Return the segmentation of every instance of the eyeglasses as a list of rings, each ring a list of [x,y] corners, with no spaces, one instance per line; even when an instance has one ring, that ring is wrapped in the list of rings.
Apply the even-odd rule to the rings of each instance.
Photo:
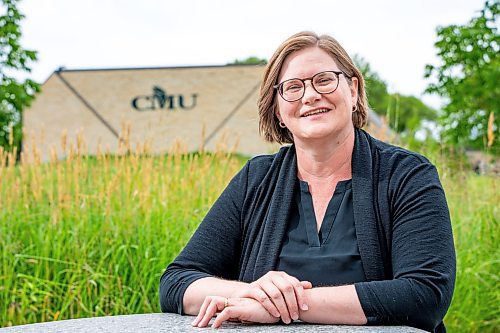
[[[311,77],[303,79],[295,78],[284,81],[274,86],[285,101],[292,102],[299,100],[305,95],[305,81],[310,80],[314,90],[320,94],[328,94],[334,92],[338,88],[339,82],[339,75],[342,74],[347,75],[341,71],[324,71],[318,73]]]

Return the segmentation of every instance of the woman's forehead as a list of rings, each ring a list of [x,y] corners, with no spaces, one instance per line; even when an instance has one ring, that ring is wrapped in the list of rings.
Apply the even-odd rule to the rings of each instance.
[[[310,77],[319,72],[329,70],[337,70],[339,69],[333,57],[325,51],[318,47],[310,47],[291,53],[284,61],[280,71],[279,81],[292,78],[303,78]]]

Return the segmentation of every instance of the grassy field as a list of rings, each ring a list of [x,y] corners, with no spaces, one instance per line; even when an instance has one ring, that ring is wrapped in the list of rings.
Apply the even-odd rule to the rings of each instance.
[[[0,327],[6,326],[82,317],[153,312],[159,312],[157,289],[160,276],[166,266],[183,247],[211,204],[244,162],[243,158],[223,153],[209,154],[184,154],[180,148],[163,157],[129,155],[122,157],[101,156],[90,158],[74,155],[65,160],[50,163],[0,167]],[[458,258],[458,275],[454,299],[445,321],[450,332],[498,332],[500,325],[499,259],[499,178],[478,176],[462,169],[461,163],[451,164],[448,156],[433,152],[431,158],[439,167],[451,211]],[[0,154],[0,166],[5,160],[5,154]]]

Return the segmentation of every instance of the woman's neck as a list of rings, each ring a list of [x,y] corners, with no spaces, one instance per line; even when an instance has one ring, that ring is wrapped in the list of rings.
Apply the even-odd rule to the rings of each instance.
[[[337,137],[333,140],[322,140],[322,142],[295,142],[297,157],[297,161],[298,175],[299,179],[309,182],[321,182],[333,180],[339,181],[352,178],[351,163],[355,136],[354,131],[348,131]]]

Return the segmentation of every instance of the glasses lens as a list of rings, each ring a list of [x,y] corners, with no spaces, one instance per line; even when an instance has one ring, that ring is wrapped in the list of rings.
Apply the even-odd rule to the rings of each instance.
[[[338,83],[338,79],[337,75],[333,72],[323,72],[316,74],[313,78],[313,82],[312,82],[315,89],[320,93],[324,94],[333,92],[337,87]]]
[[[295,79],[291,79],[284,82],[282,84],[281,90],[283,98],[288,101],[292,101],[300,99],[302,97],[304,90],[304,85],[302,81],[300,80]]]
[[[312,85],[317,92],[321,94],[328,94],[333,92],[337,89],[339,82],[338,75],[334,72],[330,71],[326,71],[315,74],[312,78]],[[304,81],[309,79],[291,79],[285,81],[281,83],[279,90],[282,97],[287,101],[292,102],[296,101],[300,99],[304,96],[305,86]]]

